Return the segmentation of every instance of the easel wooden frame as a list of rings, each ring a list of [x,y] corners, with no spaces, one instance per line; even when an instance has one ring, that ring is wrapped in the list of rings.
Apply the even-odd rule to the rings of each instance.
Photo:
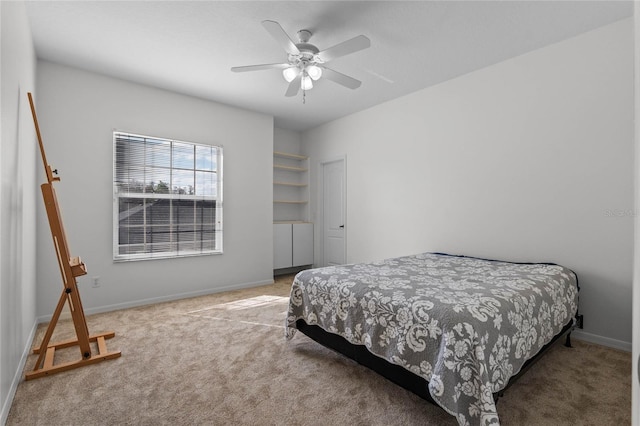
[[[105,340],[114,337],[115,333],[111,331],[90,336],[88,329],[77,285],[76,277],[87,274],[86,266],[79,257],[70,256],[60,212],[53,183],[61,180],[57,175],[57,170],[52,170],[47,162],[32,95],[28,92],[28,97],[41,153],[48,182],[41,185],[44,201],[64,288],[44,337],[39,347],[33,349],[33,353],[39,355],[32,371],[25,373],[25,379],[29,380],[122,356],[120,351],[107,352]],[[68,303],[76,334],[76,339],[50,343],[56,325],[66,301]],[[80,360],[63,363],[55,365],[54,360],[56,349],[78,346],[81,354]],[[97,342],[98,354],[93,355],[90,342]]]

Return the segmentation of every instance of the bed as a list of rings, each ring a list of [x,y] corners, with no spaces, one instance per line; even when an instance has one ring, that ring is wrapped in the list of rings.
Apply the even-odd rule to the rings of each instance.
[[[516,263],[437,253],[425,253],[376,262],[337,266],[307,270],[297,274],[292,285],[285,327],[286,339],[292,339],[298,330],[315,340],[356,360],[422,397],[434,402],[456,418],[460,425],[500,424],[496,408],[497,398],[523,370],[557,339],[571,331],[577,314],[579,288],[576,274],[563,266],[545,263]]]

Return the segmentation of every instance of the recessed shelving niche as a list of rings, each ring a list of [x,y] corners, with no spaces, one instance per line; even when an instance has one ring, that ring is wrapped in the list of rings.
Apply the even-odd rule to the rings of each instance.
[[[308,222],[309,182],[309,164],[308,157],[301,155],[283,152],[275,151],[273,168],[274,172],[273,191],[274,215],[274,223],[283,223],[304,222]]]

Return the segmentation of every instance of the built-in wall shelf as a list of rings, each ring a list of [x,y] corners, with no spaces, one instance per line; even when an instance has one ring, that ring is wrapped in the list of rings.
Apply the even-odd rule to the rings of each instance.
[[[276,157],[285,158],[299,160],[306,160],[309,158],[308,157],[301,155],[276,151],[274,153],[275,158]]]
[[[309,161],[308,156],[280,151],[274,151],[273,172],[274,170],[273,183],[273,187],[274,223],[307,223],[309,216],[308,208],[309,200]]]
[[[294,172],[306,172],[309,170],[306,168],[294,166],[290,166],[278,164],[274,164],[274,169],[283,170]]]
[[[299,270],[313,264],[313,224],[309,221],[310,195],[309,197],[310,169],[309,158],[303,155],[280,151],[274,148],[273,166],[273,210],[274,274],[283,273],[289,273],[293,270]],[[294,150],[299,146],[288,144],[287,148]],[[275,147],[279,146],[276,140]]]
[[[296,224],[309,223],[311,222],[303,221],[291,221],[287,220],[285,221],[275,221],[272,223],[277,224]]]
[[[300,183],[288,182],[278,181],[274,181],[273,184],[276,185],[284,186],[301,187],[306,187],[309,185],[306,183]]]

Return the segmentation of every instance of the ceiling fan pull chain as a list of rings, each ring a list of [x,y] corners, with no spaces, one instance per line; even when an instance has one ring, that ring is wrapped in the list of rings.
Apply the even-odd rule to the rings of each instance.
[[[306,90],[303,89],[303,104],[306,104]]]

